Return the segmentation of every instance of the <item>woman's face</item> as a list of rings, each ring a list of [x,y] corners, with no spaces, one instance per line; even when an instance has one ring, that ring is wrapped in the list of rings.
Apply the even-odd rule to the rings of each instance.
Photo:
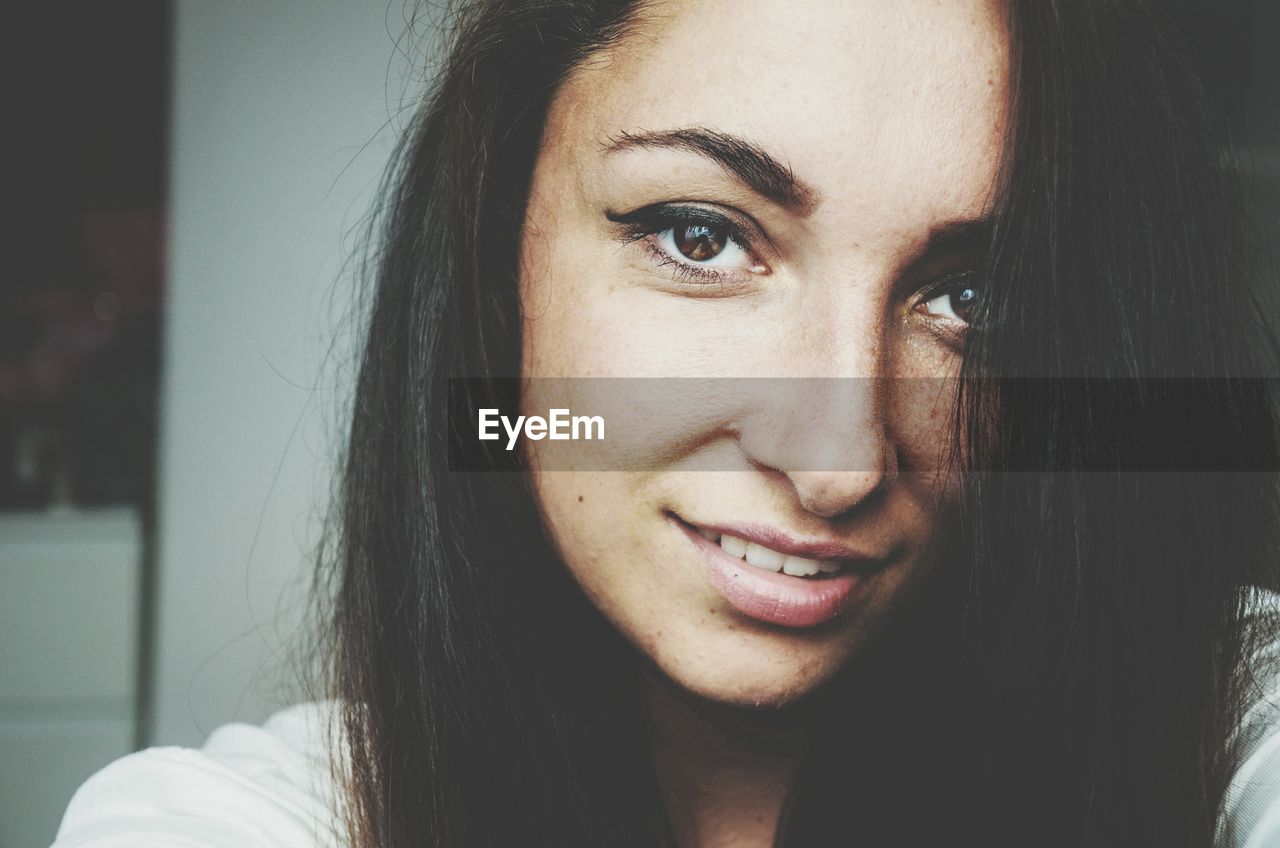
[[[679,414],[658,414],[638,404],[630,422],[606,416],[607,435],[626,457],[626,470],[572,469],[573,461],[546,462],[549,441],[526,441],[539,506],[564,563],[601,611],[673,681],[707,698],[742,705],[782,705],[827,681],[905,606],[940,563],[954,485],[937,474],[950,447],[954,392],[946,382],[957,369],[1003,134],[1007,60],[1000,8],[984,0],[813,0],[682,0],[651,5],[632,34],[575,70],[555,97],[536,166],[522,245],[523,372],[526,377],[667,378],[647,381],[590,381],[590,386],[651,387],[653,397],[678,397]],[[555,407],[585,402],[572,381],[560,383]],[[530,390],[521,412],[546,415],[545,399]]]

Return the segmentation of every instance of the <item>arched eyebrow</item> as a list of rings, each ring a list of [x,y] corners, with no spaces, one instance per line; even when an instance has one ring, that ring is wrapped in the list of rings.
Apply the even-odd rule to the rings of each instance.
[[[966,219],[949,222],[933,230],[921,258],[926,258],[945,253],[981,252],[989,246],[995,224],[991,216],[972,219]]]
[[[605,148],[608,153],[632,149],[663,148],[686,150],[711,159],[759,195],[800,214],[807,214],[816,204],[816,192],[796,178],[792,170],[755,143],[734,135],[704,128],[695,127],[660,131],[623,132],[610,136]]]

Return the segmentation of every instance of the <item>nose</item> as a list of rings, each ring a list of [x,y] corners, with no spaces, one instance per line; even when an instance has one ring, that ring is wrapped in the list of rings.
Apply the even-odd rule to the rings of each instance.
[[[752,413],[739,421],[738,445],[752,463],[786,477],[802,509],[828,519],[856,510],[881,493],[899,476],[899,451],[890,412],[896,401],[894,370],[897,324],[886,305],[895,273],[890,265],[872,264],[849,276],[847,267],[828,278],[815,276],[806,296],[798,300],[777,346],[769,350],[767,367],[772,374],[799,374],[807,376],[756,379]]]
[[[883,455],[883,460],[875,470],[863,471],[794,471],[787,474],[796,492],[801,505],[806,511],[824,518],[832,518],[850,512],[883,489],[897,477],[896,456],[887,449]]]
[[[803,510],[828,519],[854,510],[898,478],[898,453],[885,422],[890,379],[878,377],[782,378],[761,381],[762,400],[755,415],[743,424],[739,438],[741,447],[753,463],[780,473],[788,479]]]

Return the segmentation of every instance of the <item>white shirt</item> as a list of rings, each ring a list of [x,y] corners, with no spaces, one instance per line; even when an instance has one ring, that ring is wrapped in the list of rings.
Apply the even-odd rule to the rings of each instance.
[[[338,809],[328,752],[337,713],[333,701],[296,706],[275,714],[261,727],[233,723],[216,730],[200,750],[171,747],[156,747],[119,759],[90,778],[75,794],[65,814],[53,848],[337,848],[346,842],[334,811]],[[1223,823],[1230,821],[1236,830],[1232,839],[1220,834],[1217,848],[1280,848],[1280,679],[1260,689],[1242,727],[1244,743],[1242,762],[1227,793]]]
[[[1252,705],[1243,718],[1238,737],[1241,743],[1241,762],[1234,775],[1226,795],[1222,819],[1219,823],[1218,848],[1280,848],[1280,666],[1280,641],[1272,647],[1268,671],[1259,674]],[[1234,832],[1228,835],[1224,829],[1229,823]]]
[[[200,750],[157,746],[119,759],[92,776],[74,795],[59,827],[54,848],[308,848],[335,848],[344,844],[328,754],[331,731],[325,724],[338,718],[334,701],[298,705],[277,713],[261,726],[229,724],[214,731]]]

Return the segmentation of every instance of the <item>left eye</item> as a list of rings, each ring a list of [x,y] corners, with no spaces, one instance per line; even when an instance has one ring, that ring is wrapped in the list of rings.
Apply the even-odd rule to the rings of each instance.
[[[966,325],[971,322],[971,314],[979,296],[976,286],[965,282],[957,282],[933,290],[928,296],[928,300],[922,300],[917,308],[930,315]]]
[[[688,223],[655,233],[655,239],[659,247],[672,256],[704,266],[713,267],[735,266],[749,269],[753,264],[748,249],[736,239],[729,227],[706,223]]]

